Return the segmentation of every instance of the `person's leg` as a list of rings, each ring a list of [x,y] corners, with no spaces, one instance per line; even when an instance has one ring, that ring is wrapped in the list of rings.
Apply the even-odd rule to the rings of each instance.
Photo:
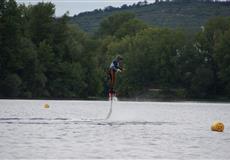
[[[110,71],[111,79],[110,88],[110,92],[113,93],[114,92],[113,88],[114,90],[115,80],[115,72],[112,68]]]

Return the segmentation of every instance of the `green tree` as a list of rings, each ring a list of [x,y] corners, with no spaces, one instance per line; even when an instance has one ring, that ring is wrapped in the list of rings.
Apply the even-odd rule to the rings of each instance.
[[[40,3],[36,4],[38,5],[31,6],[31,10],[29,16],[29,22],[30,28],[29,26],[31,37],[33,42],[37,45],[42,41],[46,40],[47,41],[52,42],[53,34],[52,36],[53,30],[54,20],[55,6],[51,3],[46,3],[42,2]]]
[[[21,96],[27,98],[31,98],[36,95],[33,95],[33,91],[37,88],[33,86],[34,82],[34,76],[36,69],[37,63],[38,63],[36,46],[33,43],[29,38],[24,37],[20,39],[20,48],[19,50],[22,57],[22,63],[23,63],[22,67],[19,72],[19,75],[21,78],[22,79]]]
[[[10,75],[16,75],[18,71],[22,66],[22,61],[21,56],[18,51],[19,47],[20,35],[20,26],[21,14],[15,1],[11,0],[7,1],[3,0],[1,1],[0,14],[0,65],[0,88],[1,92],[3,92],[7,90],[3,89],[5,84],[4,82],[5,78],[9,76]],[[15,77],[10,76],[9,79],[12,79],[16,77],[14,76]],[[1,94],[4,95],[4,93]]]
[[[119,13],[115,14],[106,18],[101,22],[99,30],[99,35],[103,36],[107,35],[111,35],[111,36],[115,35],[118,30],[120,29],[123,24],[130,20],[135,18],[135,15],[131,13]]]
[[[82,97],[82,93],[85,86],[86,85],[83,80],[84,76],[84,74],[81,65],[78,63],[74,63],[62,62],[57,66],[58,72],[58,76],[51,82],[49,82],[53,84],[51,85],[50,83],[50,90],[54,97],[62,98],[64,97],[71,98],[78,97]]]
[[[117,30],[115,33],[115,36],[119,38],[125,37],[126,35],[133,36],[137,33],[146,28],[147,28],[147,25],[142,22],[142,21],[135,19],[132,19],[128,20],[129,21],[123,23]]]
[[[8,74],[5,78],[3,82],[2,83],[2,88],[1,88],[4,94],[4,96],[9,97],[17,97],[20,93],[20,89],[22,81],[21,81],[20,77],[16,74]]]
[[[219,70],[218,75],[221,81],[221,84],[224,91],[227,96],[230,97],[230,61],[230,41],[229,43],[230,35],[230,28],[225,31],[224,32],[220,37],[220,38],[219,42],[215,45],[214,53],[214,57],[216,61],[219,68]],[[230,18],[229,20],[229,26],[230,24]]]
[[[210,88],[208,92],[209,92],[210,95],[218,95],[223,94],[223,91],[225,87],[226,82],[221,82],[223,79],[219,76],[224,73],[226,72],[221,67],[224,61],[220,61],[222,53],[220,52],[223,52],[216,48],[218,48],[223,40],[223,36],[229,30],[230,26],[230,22],[229,18],[220,17],[216,17],[208,21],[204,28],[204,30],[198,34],[197,38],[197,42],[196,45],[199,51],[199,52],[203,57],[202,65],[203,64],[205,64],[207,69],[211,70],[213,73],[212,72],[212,77],[213,79],[208,80],[214,82],[209,84],[211,85],[206,87]]]

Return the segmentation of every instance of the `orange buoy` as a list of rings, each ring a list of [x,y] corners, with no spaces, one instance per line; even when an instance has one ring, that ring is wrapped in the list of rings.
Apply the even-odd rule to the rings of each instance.
[[[50,107],[47,103],[46,105],[45,103],[44,108],[49,108]]]
[[[211,129],[212,131],[223,132],[224,130],[224,124],[222,122],[218,121],[214,121],[212,125],[211,124]]]

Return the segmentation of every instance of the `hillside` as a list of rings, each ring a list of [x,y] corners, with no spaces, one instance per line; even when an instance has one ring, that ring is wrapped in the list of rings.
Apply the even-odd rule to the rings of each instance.
[[[81,13],[70,18],[70,22],[77,24],[85,31],[91,33],[95,32],[98,28],[101,21],[107,16],[109,16],[115,13],[122,12],[130,12],[134,13],[137,17],[142,20],[146,23],[155,26],[175,28],[181,28],[188,29],[194,31],[199,30],[201,26],[205,24],[211,17],[222,16],[230,16],[230,2],[205,2],[193,1],[191,2],[160,2],[151,4],[147,4],[143,2],[140,2],[131,6],[124,5],[119,8],[108,7],[102,10],[95,10],[91,12],[87,12]]]

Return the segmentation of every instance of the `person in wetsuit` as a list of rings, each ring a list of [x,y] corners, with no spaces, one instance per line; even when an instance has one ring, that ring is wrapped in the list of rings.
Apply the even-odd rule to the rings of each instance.
[[[121,63],[123,59],[121,56],[117,56],[112,62],[110,65],[108,73],[109,75],[109,96],[115,95],[114,87],[116,79],[116,74],[117,72],[121,72],[123,69],[122,65],[121,64]]]

